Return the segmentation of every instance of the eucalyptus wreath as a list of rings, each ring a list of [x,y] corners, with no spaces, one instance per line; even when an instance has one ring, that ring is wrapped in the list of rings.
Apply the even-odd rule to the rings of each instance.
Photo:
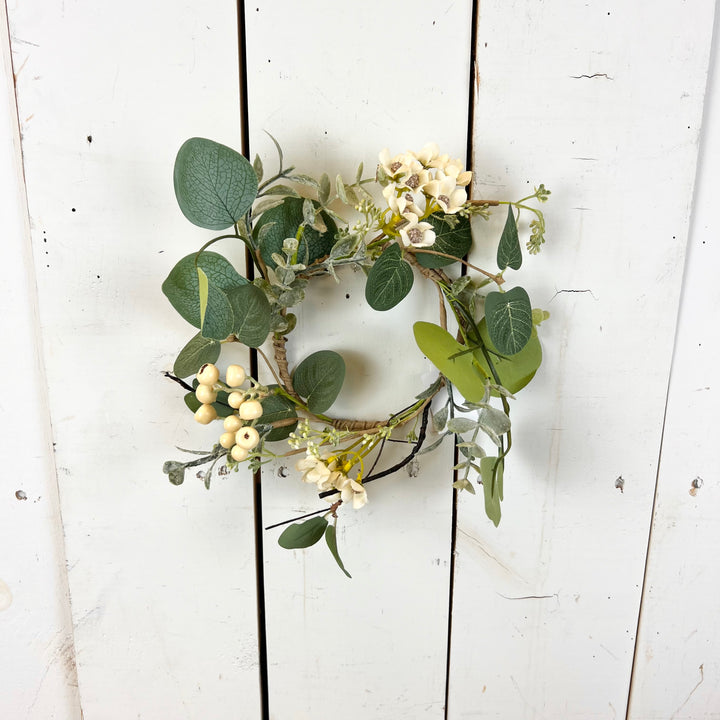
[[[452,487],[475,494],[481,484],[486,515],[497,526],[500,520],[505,462],[512,445],[509,401],[532,380],[543,358],[536,328],[549,314],[533,307],[523,287],[505,288],[507,270],[519,271],[524,259],[517,225],[521,212],[530,216],[525,251],[534,256],[545,241],[545,219],[538,207],[551,194],[542,184],[520,201],[468,199],[472,173],[433,144],[393,156],[384,149],[371,176],[365,178],[362,162],[352,183],[323,174],[317,179],[285,166],[282,150],[273,137],[279,158],[279,171],[267,178],[258,155],[252,163],[235,150],[207,139],[191,138],[180,147],[174,166],[174,190],[182,213],[197,227],[223,232],[177,262],[161,287],[178,314],[198,330],[177,355],[170,377],[185,388],[185,403],[200,424],[221,423],[223,429],[213,447],[189,461],[167,461],[163,469],[173,484],[182,484],[187,468],[207,466],[198,473],[208,488],[215,470],[222,476],[244,464],[255,472],[268,462],[297,455],[297,475],[331,505],[285,523],[278,543],[288,549],[307,547],[324,538],[339,566],[348,576],[337,550],[336,529],[340,506],[364,507],[369,482],[392,474],[451,438],[459,451]],[[430,281],[438,291],[438,323],[416,321],[412,327],[418,348],[438,370],[437,379],[403,408],[377,421],[340,418],[329,413],[342,388],[346,370],[342,356],[334,350],[315,351],[290,370],[285,346],[298,321],[294,312],[314,278],[329,276],[342,285],[344,266],[359,268],[366,275],[365,298],[372,310],[382,312],[397,306],[411,291],[418,276]],[[472,217],[486,218],[499,206],[507,206],[506,220],[496,248],[497,271],[484,270],[466,260],[473,243]],[[237,342],[253,350],[268,367],[264,382],[235,363],[218,368],[223,346]],[[226,257],[208,248],[221,240],[244,243],[248,272],[242,276]],[[382,469],[382,454],[389,440],[407,442],[406,457]],[[492,453],[483,448],[482,438],[488,439]]]

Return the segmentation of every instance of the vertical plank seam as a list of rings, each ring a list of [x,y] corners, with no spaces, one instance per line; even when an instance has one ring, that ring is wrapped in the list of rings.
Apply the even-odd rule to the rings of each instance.
[[[43,338],[40,329],[39,301],[31,230],[30,215],[19,112],[16,77],[12,49],[12,40],[6,0],[2,4],[2,11],[4,15],[2,32],[6,35],[0,42],[4,43],[8,53],[8,62],[13,86],[11,94],[14,105],[13,130],[13,143],[15,147],[15,165],[19,178],[20,202],[23,208],[24,232],[23,240],[26,244],[25,274],[28,282],[28,298],[33,324],[32,332],[36,349],[38,378],[45,389],[44,396],[48,397],[48,386]],[[54,485],[55,493],[52,499],[57,509],[57,518],[54,535],[57,542],[56,548],[61,567],[59,573],[61,591],[66,601],[64,614],[69,621],[69,639],[72,649],[72,671],[68,684],[74,684],[76,688],[76,699],[79,712],[79,720],[83,718],[82,703],[76,659],[75,629],[67,561],[66,542],[60,497],[59,476],[55,452],[54,431],[51,412],[48,402],[43,402],[45,421],[43,431],[45,442],[44,454],[51,458],[49,465],[53,476],[49,486]]]
[[[452,644],[454,592],[458,510],[458,490],[453,487],[452,501],[450,551],[450,562],[448,584],[448,613],[445,690],[444,701],[444,720],[448,720],[451,671],[451,648]],[[471,32],[470,43],[467,123],[465,168],[472,168],[474,159],[475,90],[477,34],[477,29],[479,13],[479,0],[472,0],[470,12]],[[454,447],[454,465],[459,464],[459,453],[457,447]],[[467,271],[467,266],[462,264],[461,275],[465,275]],[[453,473],[453,481],[457,480],[458,472],[456,469]],[[472,188],[469,193],[472,198]]]
[[[640,599],[627,699],[625,720],[632,720],[630,716],[635,675],[637,671],[638,647],[643,615],[643,608],[646,598],[646,588],[651,554],[660,476],[662,465],[662,454],[670,394],[677,347],[679,326],[688,266],[689,244],[694,234],[695,200],[703,162],[703,150],[707,128],[707,115],[708,111],[707,92],[711,84],[711,76],[715,56],[718,51],[718,37],[720,33],[720,15],[716,5],[713,21],[713,27],[708,58],[708,69],[703,97],[703,108],[700,135],[697,150],[694,182],[691,191],[691,207],[684,269],[683,274],[683,283],[675,323],[675,334],[672,357],[666,392],[665,403],[653,498]]]
[[[265,596],[262,500],[262,479],[261,470],[257,469],[253,474],[253,506],[256,572],[256,589],[259,687],[260,701],[260,720],[269,720],[269,703]],[[238,33],[239,94],[241,133],[241,150],[243,155],[250,160],[248,86],[246,40],[246,17],[244,0],[237,0]],[[250,376],[258,378],[258,355],[256,350],[251,348],[249,354]],[[246,272],[248,279],[252,281],[254,274],[253,260],[247,247],[245,253]]]

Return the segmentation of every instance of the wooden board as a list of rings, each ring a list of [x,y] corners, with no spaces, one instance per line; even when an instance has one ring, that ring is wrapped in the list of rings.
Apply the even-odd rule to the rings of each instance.
[[[449,718],[611,718],[624,716],[627,699],[691,200],[714,7],[712,2],[695,3],[691,17],[685,2],[665,2],[661,14],[652,3],[619,4],[543,2],[482,2],[479,20],[475,141],[476,193],[497,197],[523,198],[541,181],[554,192],[547,209],[548,243],[540,257],[526,259],[526,266],[508,280],[526,286],[535,305],[551,311],[551,320],[541,328],[546,358],[534,384],[519,396],[513,416],[515,445],[505,476],[504,520],[496,531],[484,517],[475,497],[460,498],[449,707]],[[502,218],[485,228],[496,246]],[[492,252],[476,254],[479,264],[492,262]]]
[[[717,568],[719,499],[717,441],[720,430],[720,396],[715,377],[720,360],[720,341],[713,312],[720,304],[720,291],[716,278],[720,260],[720,224],[717,217],[717,189],[720,185],[720,56],[718,52],[716,18],[716,37],[705,109],[693,217],[668,400],[648,565],[642,602],[641,619],[634,668],[629,718],[640,720],[651,718],[710,718],[717,715],[720,708],[719,658],[720,636],[717,607],[718,572]]]
[[[5,81],[0,92],[0,214],[3,220],[3,244],[6,266],[0,322],[5,343],[0,359],[0,373],[4,380],[2,400],[2,452],[6,468],[0,512],[0,545],[3,549],[0,561],[0,635],[3,639],[0,655],[0,715],[10,718],[21,717],[34,719],[79,717],[79,706],[71,619],[56,479],[52,462],[52,446],[43,364],[38,345],[35,275],[30,248],[15,98],[5,4],[0,8],[1,46]]]
[[[160,284],[176,261],[210,236],[186,222],[176,206],[171,185],[175,151],[188,136],[205,135],[235,145],[240,137],[236,13],[232,3],[214,2],[188,8],[172,3],[117,3],[13,2],[9,8],[39,305],[39,325],[42,335],[65,534],[81,701],[85,720],[136,717],[254,717],[259,708],[251,485],[247,474],[224,478],[209,492],[192,476],[181,489],[171,486],[161,471],[163,461],[179,454],[173,446],[207,447],[215,441],[214,430],[197,427],[183,407],[181,391],[161,374],[194,331],[180,320],[160,292]]]
[[[275,720],[323,717],[443,718],[444,706],[452,494],[452,452],[449,446],[444,451],[422,457],[417,478],[402,472],[368,486],[369,504],[360,511],[345,510],[340,520],[339,546],[352,580],[341,575],[325,546],[290,552],[276,546],[277,530],[266,533],[265,556],[270,714]],[[275,169],[275,153],[265,129],[281,142],[288,162],[304,173],[354,176],[358,161],[364,161],[367,175],[372,175],[383,146],[399,153],[435,140],[454,156],[465,155],[470,38],[470,2],[426,6],[408,2],[363,4],[285,3],[247,3],[249,100],[251,152],[259,152],[269,168]],[[433,287],[421,288],[393,310],[381,315],[369,309],[364,299],[364,278],[351,276],[341,288],[330,279],[313,287],[301,310],[298,337],[289,336],[290,365],[317,349],[332,349],[344,355],[349,366],[348,381],[334,409],[338,415],[362,418],[382,417],[407,405],[435,376],[411,338],[414,319],[436,319],[437,298]],[[303,485],[291,462],[279,477],[279,467],[263,474],[263,511],[266,525],[323,507],[312,488]],[[429,48],[442,48],[442,62],[438,62]]]

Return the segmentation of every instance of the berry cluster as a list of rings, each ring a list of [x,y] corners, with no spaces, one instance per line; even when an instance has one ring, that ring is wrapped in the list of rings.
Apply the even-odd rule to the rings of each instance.
[[[215,408],[212,404],[216,401],[219,388],[230,391],[226,402],[237,411],[224,419],[223,424],[225,432],[220,435],[219,442],[222,447],[230,451],[230,456],[237,462],[243,462],[260,441],[260,436],[253,424],[263,415],[263,408],[256,390],[243,390],[242,386],[247,377],[244,368],[238,365],[231,365],[227,368],[224,385],[219,382],[219,370],[215,365],[208,363],[201,367],[196,376],[199,383],[195,391],[196,397],[202,404],[195,414],[195,420],[202,424],[207,424],[218,418]]]

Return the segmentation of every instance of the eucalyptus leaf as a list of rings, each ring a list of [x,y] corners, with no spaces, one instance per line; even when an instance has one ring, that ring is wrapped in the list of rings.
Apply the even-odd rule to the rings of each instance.
[[[345,363],[342,357],[334,351],[325,350],[313,353],[302,361],[295,370],[292,378],[295,391],[302,397],[306,399],[309,410],[313,413],[323,413],[330,407],[337,397],[344,381],[345,373]]]
[[[299,198],[300,196],[298,192],[292,187],[280,184],[276,184],[264,190],[263,193],[264,196],[273,195],[289,196]]]
[[[171,483],[177,486],[181,485],[184,481],[185,464],[175,461],[166,461],[163,466],[163,473],[167,474]]]
[[[511,427],[510,418],[502,411],[488,406],[481,409],[478,415],[478,419],[477,424],[483,432],[487,434],[497,447],[501,447],[501,441],[500,436],[508,432]]]
[[[416,394],[415,399],[419,400],[423,400],[429,398],[433,396],[437,393],[441,386],[443,382],[442,377],[438,376],[438,377],[433,383],[433,384],[417,395]]]
[[[444,439],[451,435],[447,433],[444,433],[436,440],[429,446],[424,446],[418,453],[418,455],[429,453],[436,449],[442,443]]]
[[[502,484],[503,480],[502,476],[504,463],[502,459],[498,461],[497,457],[488,456],[481,459],[480,464],[486,514],[496,527],[498,527],[501,517]],[[493,473],[496,463],[499,463],[497,467],[497,473]]]
[[[319,190],[319,185],[318,181],[311,177],[307,175],[299,173],[297,173],[288,176],[288,180],[309,186]]]
[[[443,375],[453,384],[468,402],[480,402],[484,395],[486,373],[474,363],[473,353],[467,352],[468,348],[458,343],[448,331],[435,324],[419,321],[414,324],[413,329],[416,342],[420,349]]]
[[[226,229],[242,218],[254,201],[258,190],[258,179],[252,165],[240,154],[228,147],[204,138],[191,138],[182,145],[177,155],[174,168],[174,185],[177,201],[184,215],[196,226],[214,230]]]
[[[485,299],[485,318],[490,338],[493,344],[502,355],[513,355],[522,350],[531,338],[533,328],[532,317],[532,309],[528,295],[524,288],[517,286],[506,292],[490,292]]]
[[[271,442],[285,440],[295,428],[297,424],[297,414],[294,403],[281,395],[272,394],[262,400],[263,414],[258,422],[262,424],[270,425],[275,422],[282,420],[295,419],[294,423],[289,425],[273,428],[265,438],[266,441]],[[274,390],[279,386],[271,385],[267,389]]]
[[[303,206],[303,198],[286,197],[280,205],[265,210],[256,223],[253,231],[263,259],[268,267],[275,268],[276,264],[272,257],[273,253],[281,253],[284,240],[289,237],[297,237],[299,227],[304,223]],[[328,231],[321,233],[309,226],[304,226],[298,249],[298,260],[307,265],[328,255],[334,243],[337,227],[334,222],[323,210],[318,213],[323,219]]]
[[[205,251],[200,254],[196,266],[195,261],[196,253],[185,256],[174,267],[162,285],[162,290],[177,312],[188,322],[195,327],[200,328],[201,320],[198,273],[197,266],[202,269],[208,279],[209,287],[224,292],[248,282],[244,277],[238,274],[232,266],[223,256],[213,252]],[[208,304],[210,301],[210,288],[208,298]]]
[[[478,426],[477,422],[468,418],[456,417],[450,419],[447,424],[447,430],[452,433],[458,435],[475,430]]]
[[[334,524],[328,524],[328,525],[325,531],[325,539],[328,547],[335,560],[339,567],[348,578],[352,577],[346,569],[339,555],[337,547],[336,528]]]
[[[447,423],[448,417],[448,406],[446,405],[432,415],[433,428],[438,432],[441,432],[445,427]]]
[[[331,190],[331,185],[329,177],[326,172],[321,175],[318,196],[319,202],[323,205],[327,204],[330,196]]]
[[[341,174],[336,176],[336,187],[337,195],[344,204],[349,205],[348,198],[345,191],[345,186],[342,180]]]
[[[262,160],[257,153],[253,162],[253,169],[256,175],[258,183],[262,181],[264,173]]]
[[[208,292],[206,309],[202,320],[201,333],[203,337],[220,341],[226,339],[231,333],[233,329],[233,312],[232,307],[228,299],[228,295],[213,284],[208,283]]]
[[[207,363],[215,363],[220,356],[221,346],[220,342],[212,339],[203,337],[199,332],[182,348],[175,361],[173,371],[177,377],[184,378],[195,374],[201,366]]]
[[[508,267],[517,270],[522,266],[522,254],[519,240],[517,227],[512,205],[508,205],[508,214],[498,247],[497,254],[497,264],[501,271]]]
[[[372,308],[378,311],[383,311],[393,308],[407,296],[413,286],[414,278],[411,266],[403,259],[400,246],[393,242],[379,257],[369,271],[365,291],[365,296],[368,303]]]
[[[315,517],[301,523],[294,523],[287,527],[281,534],[278,539],[279,545],[286,549],[297,549],[310,547],[319,541],[323,536],[328,526],[328,521],[323,517]]]
[[[469,218],[460,218],[456,225],[452,222],[458,219],[453,215],[448,216],[453,220],[447,220],[443,214],[433,213],[425,219],[434,227],[436,235],[435,243],[426,249],[451,255],[458,259],[464,257],[469,251],[472,245],[472,238],[471,227]],[[419,251],[415,254],[419,264],[427,268],[439,268],[452,264],[458,260],[442,257]]]
[[[491,358],[493,365],[503,387],[511,393],[516,393],[528,384],[534,376],[542,361],[542,350],[537,331],[533,328],[530,340],[520,352],[510,356],[501,355],[490,340],[485,319],[483,319],[479,325],[480,334]],[[489,375],[491,375],[490,369],[485,357],[480,350],[476,350],[474,354],[476,363]],[[493,391],[493,395],[498,395],[498,391]]]
[[[271,316],[271,308],[264,292],[253,284],[247,284],[228,291],[227,296],[233,312],[233,326],[232,333],[245,345],[252,348],[257,348],[264,342],[270,332]]]

